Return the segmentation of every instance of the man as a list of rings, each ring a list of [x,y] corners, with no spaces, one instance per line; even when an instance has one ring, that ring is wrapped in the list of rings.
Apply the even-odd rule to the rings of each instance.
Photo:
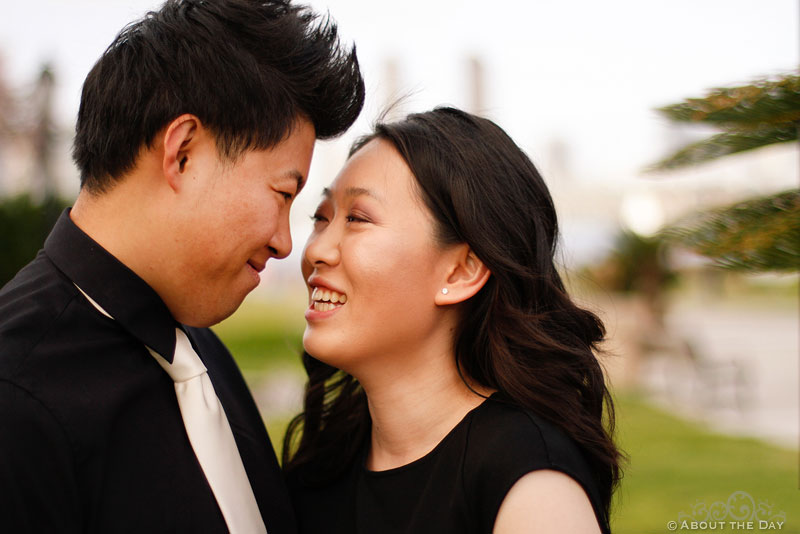
[[[91,70],[84,84],[73,153],[81,174],[81,191],[73,208],[63,213],[38,256],[0,292],[0,531],[17,533],[294,532],[295,523],[275,455],[251,395],[230,355],[208,327],[231,315],[257,283],[267,261],[290,253],[289,208],[306,180],[315,139],[339,135],[353,123],[363,104],[364,88],[354,51],[340,49],[335,26],[284,0],[168,0],[160,10],[125,28]]]

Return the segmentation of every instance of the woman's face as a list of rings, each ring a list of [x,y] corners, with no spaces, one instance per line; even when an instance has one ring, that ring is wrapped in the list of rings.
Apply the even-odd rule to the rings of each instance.
[[[410,354],[427,340],[438,338],[432,334],[442,326],[444,310],[433,302],[448,276],[444,249],[435,242],[433,219],[415,189],[415,179],[404,160],[389,142],[378,139],[371,141],[351,157],[323,197],[315,215],[315,227],[304,249],[302,270],[309,292],[310,305],[305,314],[307,325],[303,339],[305,350],[317,358],[357,376],[369,366],[388,362],[393,356]]]

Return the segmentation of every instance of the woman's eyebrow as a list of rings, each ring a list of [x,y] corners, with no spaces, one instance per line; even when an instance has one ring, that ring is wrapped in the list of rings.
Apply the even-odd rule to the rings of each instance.
[[[360,187],[356,187],[352,186],[344,189],[344,195],[347,197],[354,197],[364,195],[374,198],[375,200],[382,201],[381,197],[371,190],[366,188]],[[331,198],[332,192],[329,188],[325,187],[322,192],[323,197],[327,199]]]

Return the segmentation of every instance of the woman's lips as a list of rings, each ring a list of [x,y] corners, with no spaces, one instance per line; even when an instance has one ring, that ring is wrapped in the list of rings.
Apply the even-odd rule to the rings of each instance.
[[[314,320],[327,318],[339,311],[344,306],[340,304],[335,305],[328,303],[323,304],[313,301],[305,312],[305,320]]]
[[[321,285],[313,285],[310,297],[310,303],[305,315],[307,319],[319,319],[327,317],[333,314],[346,304],[348,299],[345,293],[334,289]]]

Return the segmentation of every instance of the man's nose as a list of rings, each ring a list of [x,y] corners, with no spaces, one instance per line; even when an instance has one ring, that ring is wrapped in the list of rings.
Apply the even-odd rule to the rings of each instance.
[[[292,239],[290,229],[289,217],[288,214],[280,219],[281,221],[277,230],[273,235],[268,244],[268,246],[272,253],[272,256],[278,259],[282,259],[288,256],[292,250]]]

